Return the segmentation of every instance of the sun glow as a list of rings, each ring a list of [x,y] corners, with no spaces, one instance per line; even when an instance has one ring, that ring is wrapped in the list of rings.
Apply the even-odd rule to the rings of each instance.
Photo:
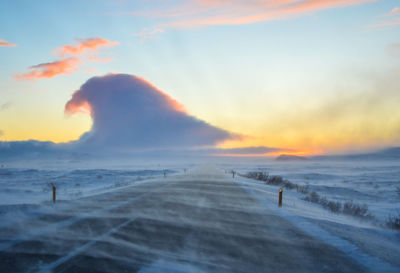
[[[276,157],[282,155],[303,156],[310,156],[314,155],[323,154],[323,150],[293,150],[287,150],[281,149],[283,150],[272,151],[274,152],[258,153],[217,153],[211,154],[212,156],[223,157]],[[245,147],[235,147],[238,148],[247,148]]]
[[[323,151],[323,150],[285,150],[281,150],[283,151],[279,151],[268,153],[267,156],[276,156],[285,155],[302,156],[309,156],[321,154],[325,153]]]

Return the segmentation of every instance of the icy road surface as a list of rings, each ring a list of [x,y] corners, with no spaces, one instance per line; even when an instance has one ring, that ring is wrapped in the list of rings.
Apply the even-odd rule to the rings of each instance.
[[[307,235],[277,213],[280,208],[267,208],[238,183],[219,170],[203,167],[183,176],[173,176],[123,188],[124,189],[86,198],[56,204],[51,213],[41,214],[13,224],[0,226],[0,272],[198,272],[368,272],[367,268],[357,262],[339,250]]]

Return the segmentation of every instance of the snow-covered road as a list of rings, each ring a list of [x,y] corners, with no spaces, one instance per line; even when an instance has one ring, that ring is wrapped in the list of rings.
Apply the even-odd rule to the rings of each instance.
[[[50,213],[9,226],[1,226],[0,231],[0,272],[365,272],[369,270],[341,251],[307,234],[277,213],[280,208],[267,208],[244,188],[218,170],[208,167],[204,167],[184,175],[155,180],[108,193],[58,204]]]

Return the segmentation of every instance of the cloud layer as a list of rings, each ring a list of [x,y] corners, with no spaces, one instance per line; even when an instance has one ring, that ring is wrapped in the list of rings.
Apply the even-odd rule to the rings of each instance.
[[[389,12],[378,17],[382,18],[386,18],[383,20],[379,20],[381,21],[376,23],[368,26],[369,28],[373,28],[390,27],[400,26],[400,9],[399,7],[395,7]]]
[[[229,25],[246,24],[281,19],[285,19],[308,14],[317,11],[333,8],[343,7],[370,2],[374,2],[377,0],[250,0],[236,0],[232,1],[218,0],[192,0],[183,2],[179,1],[172,1],[160,8],[155,7],[151,10],[130,13],[134,15],[163,19],[159,28],[184,28],[201,27],[215,25]]]
[[[101,77],[92,77],[75,92],[65,108],[66,114],[85,113],[90,113],[93,123],[91,130],[83,135],[78,142],[79,146],[91,149],[110,149],[122,151],[129,150],[148,150],[162,148],[190,148],[212,146],[222,141],[239,137],[231,133],[211,125],[188,114],[180,104],[146,80],[140,77],[124,74],[112,74]]]

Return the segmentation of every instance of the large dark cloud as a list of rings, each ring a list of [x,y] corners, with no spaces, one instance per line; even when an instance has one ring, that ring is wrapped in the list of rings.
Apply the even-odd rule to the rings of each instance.
[[[90,114],[93,120],[93,124],[91,130],[83,135],[77,143],[79,146],[91,149],[138,150],[165,148],[188,148],[212,146],[222,141],[239,137],[227,131],[211,125],[188,114],[178,102],[141,77],[124,74],[111,74],[104,76],[91,78],[76,91],[66,105],[65,110],[66,114],[73,114],[79,112],[85,112]]]

